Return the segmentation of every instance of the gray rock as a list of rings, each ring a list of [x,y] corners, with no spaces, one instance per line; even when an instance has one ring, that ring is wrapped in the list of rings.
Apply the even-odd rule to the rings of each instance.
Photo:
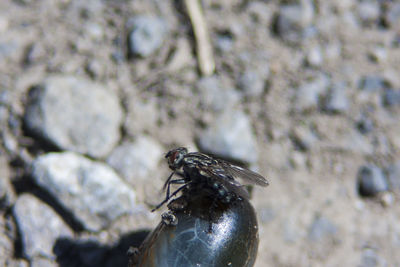
[[[386,61],[387,59],[387,49],[384,47],[379,47],[379,46],[374,48],[369,51],[369,57],[373,62],[378,63],[382,63]]]
[[[222,52],[228,52],[232,50],[234,42],[233,38],[231,36],[223,35],[219,35],[216,40],[216,45],[218,49]]]
[[[1,89],[0,90],[0,105],[2,105],[6,106],[11,102],[12,98],[10,90],[4,90],[3,88]]]
[[[359,83],[359,88],[362,90],[369,92],[378,92],[387,87],[385,83],[385,81],[383,77],[375,75],[373,75],[363,76]]]
[[[29,45],[29,46],[26,50],[23,61],[25,63],[23,64],[29,65],[33,64],[41,60],[45,59],[47,52],[43,45],[39,43],[33,43]]]
[[[324,59],[330,62],[333,62],[339,59],[341,59],[340,58],[342,51],[342,46],[340,42],[338,41],[333,41],[329,43],[328,43],[323,47],[324,55],[323,59]]]
[[[54,258],[53,249],[54,243],[58,238],[67,237],[72,238],[73,233],[59,216],[46,204],[40,201],[32,195],[24,194],[17,199],[14,208],[14,215],[20,231],[24,249],[26,254],[30,257],[39,256],[43,256],[51,258]]]
[[[14,245],[14,241],[7,230],[7,222],[3,215],[0,218],[0,266],[9,266],[7,260],[13,257]]]
[[[342,138],[343,141],[336,141],[337,144],[340,144],[341,148],[345,151],[348,151],[352,153],[368,155],[372,155],[374,152],[374,146],[366,136],[361,135],[358,131],[352,130]]]
[[[19,49],[19,44],[14,41],[8,41],[8,42],[0,40],[0,61],[2,61],[8,58],[10,58],[16,55]]]
[[[383,104],[387,107],[399,106],[400,104],[400,90],[396,90],[391,88],[387,88],[389,89],[384,90],[383,95]]]
[[[229,88],[225,87],[219,79],[215,76],[208,76],[210,77],[205,77],[199,80],[197,84],[197,88],[199,91],[202,104],[206,107],[211,109],[215,111],[221,111],[231,107],[238,103],[240,99],[239,95],[233,88]]]
[[[400,161],[398,161],[394,163],[390,165],[389,165],[386,171],[389,185],[390,190],[395,191],[399,191],[400,193]]]
[[[59,264],[56,263],[56,261],[47,259],[42,257],[35,257],[31,260],[31,264],[30,267],[59,267]]]
[[[142,57],[146,57],[154,53],[162,44],[166,35],[167,31],[166,21],[160,18],[152,16],[144,15],[140,15],[128,21],[128,28],[131,28],[132,30],[129,35],[129,50],[133,55],[137,55]]]
[[[265,78],[260,75],[257,71],[251,70],[247,70],[239,77],[238,84],[239,88],[241,88],[244,94],[243,95],[256,97],[261,95],[264,91],[265,85]]]
[[[119,102],[118,96],[113,92],[100,85],[87,80],[70,76],[52,76],[45,80],[42,86],[38,86],[30,92],[30,102],[25,111],[25,118],[26,126],[34,133],[44,138],[63,149],[88,154],[94,157],[102,157],[109,153],[119,140],[120,136],[120,126],[122,118],[122,109]]]
[[[246,12],[259,24],[264,25],[264,21],[266,23],[270,22],[272,17],[274,14],[273,10],[270,7],[265,1],[250,1],[246,6]]]
[[[238,110],[231,111],[227,111],[218,115],[216,119],[212,125],[199,136],[199,145],[202,150],[224,157],[231,158],[250,163],[255,163],[258,158],[256,142],[255,137],[252,131],[250,121],[246,114]]]
[[[374,130],[374,123],[370,118],[366,116],[362,116],[361,119],[358,120],[356,124],[356,126],[360,133],[365,134],[367,134]]]
[[[388,8],[387,6],[387,11],[384,16],[384,19],[387,25],[392,28],[396,30],[399,30],[400,28],[400,3],[395,1],[392,2],[394,3],[389,3]]]
[[[304,112],[307,111],[312,110],[317,108],[319,104],[319,100],[320,96],[325,94],[327,91],[330,83],[329,78],[324,75],[322,75],[307,83],[300,86],[296,91],[295,106],[296,111]]]
[[[135,208],[135,192],[108,166],[102,163],[95,162],[73,152],[65,152],[63,153],[51,153],[40,156],[33,162],[33,178],[37,184],[49,192],[60,201],[60,203],[73,213],[76,218],[82,223],[87,230],[94,231],[98,231],[107,226],[115,219],[124,214],[134,212]]]
[[[363,25],[368,26],[377,23],[379,19],[380,15],[380,7],[378,1],[362,1],[357,5],[358,13],[360,19]]]
[[[3,260],[5,260],[5,264],[1,266],[14,267],[30,267],[30,264],[25,260],[21,259],[17,259],[10,257],[7,258]]]
[[[386,178],[381,168],[371,164],[369,165],[365,165],[360,167],[358,171],[358,190],[361,196],[370,197],[368,196],[373,196],[381,192],[388,190],[388,186]]]
[[[317,242],[324,241],[324,239],[330,238],[334,237],[337,233],[338,231],[336,226],[328,219],[324,217],[317,216],[314,220],[309,229],[308,233],[308,237],[310,241]]]
[[[5,156],[0,154],[0,211],[4,208],[6,208],[10,206],[15,200],[15,194],[12,188],[11,183],[11,174],[9,168],[7,159]]]
[[[145,179],[148,174],[152,171],[154,171],[163,155],[163,149],[161,145],[149,137],[141,136],[136,139],[135,142],[122,144],[113,151],[107,161],[126,181],[133,182],[138,179]]]
[[[375,250],[371,249],[364,249],[363,253],[362,251],[361,262],[360,267],[373,267],[384,266],[388,266],[386,262],[383,258],[379,256]]]
[[[323,58],[322,51],[320,46],[315,46],[311,47],[306,56],[306,61],[307,65],[314,67],[316,67],[321,66],[323,62]]]
[[[310,26],[314,15],[314,9],[313,4],[309,1],[302,1],[302,4],[283,5],[280,8],[276,23],[276,30],[279,35],[285,40],[291,42],[296,42],[301,41],[305,34],[306,29]]]
[[[339,82],[334,84],[333,84],[328,95],[325,105],[324,109],[329,112],[332,113],[343,113],[347,111],[349,107],[349,100],[346,92],[347,90],[347,84],[343,82]]]

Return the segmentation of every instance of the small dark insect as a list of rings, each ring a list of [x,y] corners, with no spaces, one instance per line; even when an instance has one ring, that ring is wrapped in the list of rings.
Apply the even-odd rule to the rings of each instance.
[[[238,199],[249,199],[248,191],[235,179],[240,179],[246,184],[255,184],[261,186],[267,186],[268,182],[265,178],[257,173],[230,163],[221,159],[217,159],[205,154],[197,152],[189,152],[185,147],[179,147],[168,152],[165,157],[168,161],[169,168],[173,171],[168,178],[163,186],[163,190],[166,190],[166,198],[152,210],[155,211],[181,191],[190,193],[199,192],[210,195],[221,202],[226,204]],[[170,195],[170,188],[171,184],[183,184],[181,186]],[[177,179],[173,179],[174,173],[181,177]]]

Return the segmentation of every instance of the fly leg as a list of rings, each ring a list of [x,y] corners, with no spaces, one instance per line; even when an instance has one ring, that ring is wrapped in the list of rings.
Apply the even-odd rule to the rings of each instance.
[[[167,189],[166,198],[153,209],[152,208],[152,212],[153,212],[158,209],[164,204],[171,198],[174,196],[189,185],[191,183],[186,183],[185,179],[177,179],[175,180],[170,180],[167,185]],[[184,184],[176,190],[170,195],[170,185],[173,184]]]

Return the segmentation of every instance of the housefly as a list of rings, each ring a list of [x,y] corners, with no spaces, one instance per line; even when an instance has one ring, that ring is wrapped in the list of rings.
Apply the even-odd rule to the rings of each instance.
[[[152,210],[155,211],[181,191],[183,191],[183,195],[197,194],[199,193],[208,195],[220,202],[228,204],[235,200],[242,199],[248,199],[249,195],[247,191],[244,187],[237,179],[239,179],[244,182],[244,185],[249,184],[253,184],[266,187],[269,183],[264,177],[257,173],[242,167],[235,165],[223,160],[214,158],[208,155],[198,152],[189,152],[185,147],[179,147],[168,152],[165,157],[168,162],[169,168],[173,171],[168,178],[163,186],[163,190],[166,190],[166,198]],[[171,194],[170,189],[171,184],[180,184],[181,186]],[[176,173],[180,178],[173,177]]]

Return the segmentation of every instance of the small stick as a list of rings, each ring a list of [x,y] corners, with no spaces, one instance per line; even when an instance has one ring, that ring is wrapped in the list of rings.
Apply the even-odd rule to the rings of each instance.
[[[212,75],[215,69],[215,66],[211,44],[205,20],[199,0],[184,0],[187,9],[188,15],[191,21],[192,26],[196,41],[197,53],[198,62],[200,71],[204,76]]]

